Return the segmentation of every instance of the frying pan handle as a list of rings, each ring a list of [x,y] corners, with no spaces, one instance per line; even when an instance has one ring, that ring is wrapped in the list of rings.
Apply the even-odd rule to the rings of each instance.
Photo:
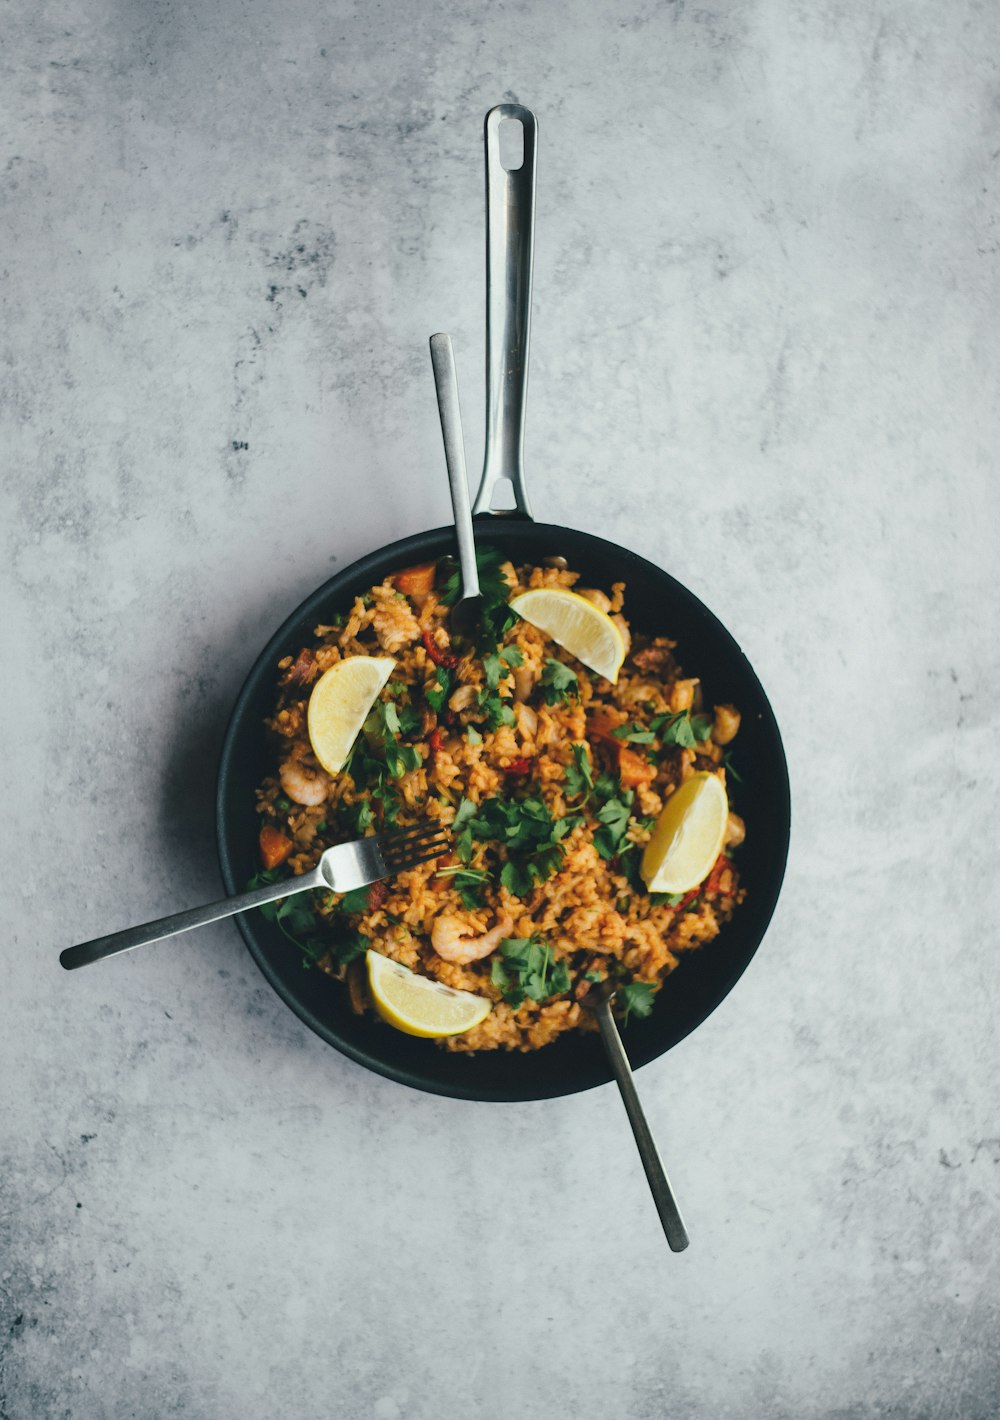
[[[513,515],[531,520],[532,514],[524,483],[523,462],[524,421],[527,381],[534,232],[536,121],[533,112],[517,104],[503,104],[490,109],[485,118],[487,225],[487,370],[486,449],[482,479],[473,507],[473,515],[492,513],[491,503],[497,482],[510,480],[516,505]],[[523,161],[518,168],[504,169],[501,160],[500,125],[512,119],[520,123],[523,137]]]

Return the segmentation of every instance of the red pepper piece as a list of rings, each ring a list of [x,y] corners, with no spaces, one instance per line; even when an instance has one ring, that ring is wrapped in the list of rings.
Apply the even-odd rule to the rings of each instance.
[[[730,863],[725,853],[719,855],[704,885],[705,891],[710,893],[718,892],[723,874]]]
[[[505,769],[504,773],[511,776],[523,776],[528,774],[531,770],[532,762],[530,758],[524,757],[519,757],[512,759]]]
[[[383,879],[372,884],[369,893],[369,900],[368,911],[374,911],[381,907],[388,895],[389,890],[388,885]]]
[[[421,638],[428,655],[436,665],[451,669],[456,668],[459,664],[459,658],[451,653],[443,650],[434,643],[431,630],[425,627],[421,633]]]
[[[429,736],[428,741],[429,748],[432,755],[436,754],[441,750],[443,743],[443,730],[441,726],[436,726]]]

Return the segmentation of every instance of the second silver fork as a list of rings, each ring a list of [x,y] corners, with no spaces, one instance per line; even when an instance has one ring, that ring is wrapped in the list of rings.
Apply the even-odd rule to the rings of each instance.
[[[409,827],[331,847],[324,852],[315,868],[310,872],[98,938],[65,949],[58,958],[65,969],[71,970],[310,889],[328,889],[342,894],[404,871],[445,853],[451,844],[448,829],[438,823],[426,821]]]

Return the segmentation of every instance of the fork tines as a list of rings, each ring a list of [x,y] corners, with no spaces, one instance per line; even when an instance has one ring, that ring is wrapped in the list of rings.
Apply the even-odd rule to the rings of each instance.
[[[426,821],[418,824],[379,835],[376,840],[387,868],[393,873],[404,871],[442,855],[450,850],[451,844],[450,830],[446,826],[436,822]]]

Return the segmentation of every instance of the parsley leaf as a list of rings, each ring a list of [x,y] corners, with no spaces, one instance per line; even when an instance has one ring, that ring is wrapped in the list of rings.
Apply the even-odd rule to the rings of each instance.
[[[498,653],[490,652],[483,656],[483,667],[487,686],[492,690],[497,690],[501,677],[510,674]]]
[[[500,883],[515,896],[524,897],[538,884],[556,872],[563,859],[563,850],[558,840],[580,819],[554,821],[548,808],[541,799],[530,797],[523,799],[491,798],[477,806],[461,807],[452,828],[456,835],[456,852],[466,864],[471,858],[473,838],[506,848],[506,859],[500,871]]]
[[[565,773],[566,790],[569,797],[574,798],[588,794],[594,787],[592,769],[586,745],[573,742],[571,746],[574,762],[567,766]]]
[[[427,702],[436,713],[440,713],[450,693],[453,681],[452,672],[447,667],[436,667],[435,682],[423,692]]]
[[[345,966],[364,955],[370,945],[369,939],[359,932],[347,932],[329,943],[327,947],[334,961],[340,966]]]
[[[507,559],[499,549],[488,547],[476,547],[476,557],[482,598],[479,645],[479,651],[494,651],[506,632],[519,618],[508,604],[510,589],[500,569]],[[440,600],[446,605],[452,605],[457,601],[460,590],[460,574],[457,565],[453,565],[441,589]]]
[[[632,791],[628,791],[619,798],[609,798],[596,815],[601,825],[596,831],[594,837],[594,845],[600,855],[607,860],[613,858],[619,851],[627,829],[633,797]]]
[[[523,664],[523,655],[520,649],[516,646],[508,646],[500,649],[499,655],[509,666],[514,668],[519,667]]]
[[[713,723],[711,717],[700,715],[693,716],[689,710],[676,713],[660,715],[651,720],[649,729],[660,735],[664,747],[674,745],[684,748],[696,748],[698,744],[708,739],[711,733]]]
[[[391,778],[396,779],[402,778],[405,773],[419,768],[423,760],[416,746],[399,744],[397,736],[403,732],[404,721],[393,701],[377,701],[364,722],[364,734],[382,748],[386,768]],[[405,722],[414,730],[420,722],[411,707],[404,707],[404,713],[409,712]],[[380,778],[376,772],[376,781]],[[354,763],[352,758],[352,775]]]
[[[259,909],[265,920],[275,923],[284,936],[303,952],[303,965],[309,965],[319,960],[327,953],[329,946],[323,939],[313,934],[318,924],[313,908],[307,903],[306,895],[300,894],[262,904]],[[249,890],[279,881],[283,877],[280,869],[259,871],[247,884]],[[310,901],[315,894],[308,894]]]
[[[566,702],[578,693],[578,676],[567,664],[550,656],[546,661],[540,681],[546,703],[551,706]]]
[[[500,989],[505,1001],[516,1009],[527,999],[542,1002],[569,991],[571,984],[571,975],[568,963],[562,959],[556,960],[554,950],[533,938],[509,938],[501,943],[491,965],[491,982]]]
[[[344,895],[340,903],[340,910],[347,913],[364,913],[369,910],[371,885],[366,885],[352,890]]]
[[[479,692],[478,703],[485,716],[487,727],[490,731],[494,731],[502,725],[512,725],[516,723],[513,709],[507,702],[503,701],[497,691],[485,688]]]
[[[655,733],[650,729],[645,729],[639,724],[625,725],[619,726],[612,731],[613,736],[628,743],[651,744],[655,738]]]
[[[626,1022],[632,1014],[638,1017],[648,1017],[652,1011],[655,998],[655,992],[650,984],[639,981],[635,981],[620,988],[617,993],[617,998],[624,1008],[624,1018]]]

